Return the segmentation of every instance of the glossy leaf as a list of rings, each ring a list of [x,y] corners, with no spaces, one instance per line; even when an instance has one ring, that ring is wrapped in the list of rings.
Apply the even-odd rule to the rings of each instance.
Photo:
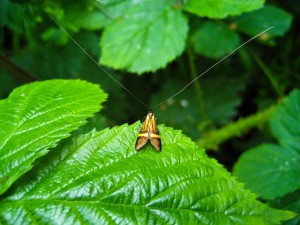
[[[102,54],[100,59],[100,63],[118,69],[125,69],[131,72],[140,74],[145,72],[152,71],[165,67],[167,63],[174,59],[181,54],[184,49],[188,28],[186,19],[180,11],[174,7],[174,1],[169,0],[165,1],[154,0],[152,1],[139,2],[127,10],[125,15],[116,20],[106,28],[101,39]]]
[[[37,221],[42,224],[70,223],[75,224],[117,224],[121,223],[138,224],[161,223],[176,224],[190,223],[197,224],[276,224],[281,220],[291,218],[294,213],[273,209],[255,199],[255,195],[246,190],[220,165],[214,160],[208,158],[202,149],[178,131],[159,125],[163,148],[160,154],[149,144],[142,151],[135,151],[134,146],[141,124],[137,123],[130,126],[126,125],[97,132],[93,131],[87,134],[69,140],[38,161],[33,169],[12,187],[9,193],[0,202],[0,214],[1,222],[5,224],[15,222],[30,223]]]
[[[185,10],[191,13],[193,13],[197,15],[202,17],[217,18],[224,18],[230,15],[239,15],[244,12],[248,12],[259,8],[263,6],[264,0],[257,0],[247,1],[233,0],[229,1],[219,0],[201,0],[203,1],[195,0],[189,0],[185,6],[184,7]]]
[[[32,163],[39,157],[43,156],[62,139],[68,137],[70,132],[86,122],[85,120],[90,117],[101,108],[100,103],[104,101],[106,96],[98,86],[79,80],[68,81],[64,80],[52,80],[43,82],[36,82],[22,86],[14,90],[7,99],[0,101],[0,173],[0,194],[6,191],[15,180],[32,168]]]
[[[282,105],[278,106],[270,120],[270,124],[272,131],[279,142],[279,144],[262,144],[248,151],[241,156],[234,169],[234,173],[239,179],[245,183],[247,187],[266,199],[273,199],[298,189],[300,188],[300,181],[299,177],[300,171],[300,148],[299,144],[300,124],[300,91],[293,91],[290,95],[284,99]]]

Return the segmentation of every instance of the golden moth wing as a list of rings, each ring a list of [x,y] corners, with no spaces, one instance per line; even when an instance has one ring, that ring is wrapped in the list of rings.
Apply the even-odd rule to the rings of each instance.
[[[150,140],[151,144],[155,147],[156,150],[160,152],[161,150],[162,144],[161,146],[161,141],[159,137],[152,137]]]
[[[138,150],[142,148],[147,142],[148,138],[144,136],[138,136],[137,141],[136,139],[135,149]]]

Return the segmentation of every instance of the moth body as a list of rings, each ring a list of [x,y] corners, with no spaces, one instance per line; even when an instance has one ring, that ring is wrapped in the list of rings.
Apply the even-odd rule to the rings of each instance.
[[[155,117],[152,111],[150,110],[147,115],[145,120],[142,126],[140,133],[139,133],[136,141],[135,148],[137,150],[141,149],[147,142],[149,139],[152,146],[154,146],[156,150],[160,152],[161,150],[161,141]]]

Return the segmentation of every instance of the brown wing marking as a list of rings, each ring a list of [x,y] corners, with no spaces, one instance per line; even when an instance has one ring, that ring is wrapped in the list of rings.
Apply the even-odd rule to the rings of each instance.
[[[138,150],[142,148],[147,142],[148,138],[148,134],[146,133],[140,133],[137,138],[135,146],[135,149]]]
[[[156,148],[156,150],[160,152],[161,150],[161,140],[159,136],[160,135],[156,135],[159,137],[152,137],[150,140],[151,144]]]

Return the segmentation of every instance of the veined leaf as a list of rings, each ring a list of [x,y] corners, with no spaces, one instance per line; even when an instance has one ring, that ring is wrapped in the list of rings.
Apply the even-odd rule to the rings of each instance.
[[[279,144],[263,144],[251,149],[242,155],[234,168],[234,173],[239,179],[245,183],[247,187],[267,199],[273,199],[296,190],[300,188],[300,147],[299,143],[300,127],[300,91],[297,90],[292,92],[289,96],[284,99],[282,105],[278,106],[275,111],[269,122],[272,131],[279,142]]]
[[[238,15],[244,12],[248,12],[259,8],[263,6],[264,0],[250,0],[245,1],[235,0],[228,1],[220,0],[201,0],[203,1],[195,0],[189,0],[185,6],[184,7],[185,10],[191,13],[193,13],[197,15],[202,17],[217,18],[224,18],[228,16],[229,15]]]
[[[6,191],[12,183],[31,168],[35,159],[47,153],[49,149],[57,145],[58,141],[69,136],[70,132],[86,122],[85,120],[90,117],[101,108],[100,103],[104,101],[107,95],[97,86],[84,81],[76,80],[69,81],[65,80],[49,80],[51,81],[36,82],[20,87],[14,90],[7,99],[0,101],[0,184],[0,194]]]
[[[290,212],[273,209],[255,199],[255,195],[243,189],[242,185],[214,160],[208,158],[202,149],[178,131],[159,125],[163,147],[162,152],[158,153],[151,145],[147,145],[144,149],[138,152],[134,150],[135,141],[140,129],[140,123],[136,123],[130,126],[126,125],[97,132],[93,131],[87,134],[69,140],[40,159],[34,168],[13,186],[10,191],[0,202],[0,217],[2,223],[31,223],[37,221],[41,224],[121,224],[254,224],[277,224],[281,220],[288,219],[294,215]]]
[[[170,0],[165,1],[153,0],[151,1],[143,1],[136,3],[133,7],[129,8],[125,15],[116,20],[106,27],[101,40],[102,56],[101,54],[100,63],[118,69],[127,69],[128,71],[140,74],[149,71],[154,71],[165,66],[169,62],[182,53],[184,49],[188,28],[186,19],[180,11],[174,7],[174,1]]]

